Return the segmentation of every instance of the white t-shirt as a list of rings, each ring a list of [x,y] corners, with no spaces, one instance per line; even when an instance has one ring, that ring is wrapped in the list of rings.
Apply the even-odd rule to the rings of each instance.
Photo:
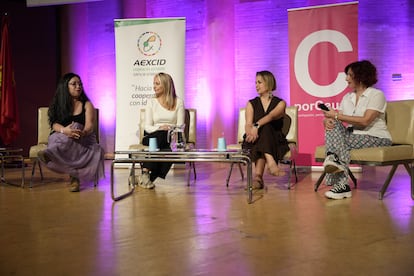
[[[357,105],[355,105],[356,101],[356,95],[353,91],[345,95],[342,100],[339,109],[342,114],[350,116],[364,116],[365,111],[369,109],[374,110],[380,112],[380,115],[368,126],[362,129],[354,128],[354,134],[364,134],[377,137],[384,138],[392,139],[386,125],[385,114],[387,103],[383,92],[377,89],[372,87],[368,87],[363,93],[360,97]]]
[[[184,104],[183,100],[177,97],[176,100],[176,105],[175,110],[167,110],[160,104],[156,98],[152,98],[148,103],[146,107],[145,118],[145,126],[144,128],[146,132],[151,133],[159,129],[159,127],[163,125],[178,126],[184,124],[184,120],[185,114]]]

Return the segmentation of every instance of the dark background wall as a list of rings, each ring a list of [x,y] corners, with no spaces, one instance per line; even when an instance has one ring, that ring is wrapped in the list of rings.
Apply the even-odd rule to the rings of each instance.
[[[10,19],[9,31],[12,50],[12,59],[14,66],[14,71],[20,118],[21,133],[15,142],[9,146],[22,147],[24,150],[24,155],[28,156],[29,147],[37,143],[37,110],[39,106],[47,106],[54,93],[58,76],[60,75],[59,48],[57,36],[57,23],[58,7],[26,8],[26,4],[24,0],[2,0],[0,3],[0,13],[2,17],[6,12]]]
[[[256,71],[268,69],[277,75],[278,85],[277,94],[291,105],[296,104],[290,101],[288,28],[287,11],[294,8],[348,2],[344,0],[183,0],[179,1],[163,0],[107,0],[82,4],[27,8],[24,0],[0,0],[0,14],[8,13],[11,21],[10,30],[22,134],[11,146],[22,147],[26,156],[31,145],[35,144],[37,139],[37,107],[48,105],[55,91],[56,81],[61,74],[71,70],[80,74],[88,95],[96,107],[100,109],[101,143],[107,153],[113,153],[115,146],[116,93],[115,46],[113,20],[119,18],[145,18],[186,17],[185,99],[186,107],[197,108],[197,146],[201,148],[211,148],[219,136],[224,135],[229,143],[235,142],[238,109],[245,105],[246,101],[255,96],[254,77]],[[414,0],[365,0],[358,3],[359,59],[371,59],[379,70],[379,80],[377,87],[383,90],[388,100],[414,99],[413,49],[414,45]],[[214,102],[224,96],[233,100],[225,109]],[[394,75],[402,77],[395,80]]]

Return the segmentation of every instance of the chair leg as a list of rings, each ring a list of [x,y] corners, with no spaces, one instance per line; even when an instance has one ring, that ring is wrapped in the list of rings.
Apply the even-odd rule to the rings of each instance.
[[[296,169],[296,165],[294,160],[287,161],[289,162],[289,167],[288,184],[288,189],[290,189],[292,185],[291,184],[292,172],[295,176],[295,185],[298,181],[297,173]]]
[[[291,189],[291,185],[292,171],[292,164],[293,163],[289,162],[289,170],[288,177],[288,181],[287,185],[288,184],[287,188],[290,190]]]
[[[354,188],[357,188],[357,180],[353,174],[349,167],[348,166],[348,170],[349,176],[353,182],[354,184]]]
[[[98,183],[98,172],[96,172],[94,180],[94,187],[97,187]]]
[[[296,163],[294,159],[293,161],[293,165],[295,176],[295,183],[299,182],[298,181],[298,177],[297,174]]]
[[[97,170],[94,181],[94,187],[98,187],[97,186],[99,183],[99,175],[100,177],[99,173],[100,171],[98,168],[98,172]],[[102,161],[100,168],[101,166],[101,169],[104,176],[105,174],[105,166],[103,162]]]
[[[195,165],[195,162],[190,162],[192,163],[194,178],[195,181],[197,177]]]
[[[319,187],[326,175],[326,172],[323,172],[320,176],[316,183],[315,182],[314,188],[314,190],[316,193]]]
[[[37,158],[33,160],[32,169],[31,177],[29,187],[32,188],[32,185],[35,171],[37,164],[38,160]]]
[[[21,188],[24,188],[25,184],[25,164],[23,156],[21,160],[22,172],[22,177]]]
[[[411,196],[414,201],[414,168],[412,163],[411,165],[411,170],[410,168],[411,174],[410,174],[411,176]]]
[[[379,199],[382,200],[385,193],[396,170],[398,166],[398,164],[394,164],[396,165],[393,165],[390,172],[387,177],[387,178],[382,187],[379,193]]]
[[[232,172],[234,164],[235,163],[231,163],[231,166],[226,180],[226,184],[227,188],[229,186],[229,182]],[[242,180],[244,180],[244,174],[241,163],[238,163],[239,169],[241,176]]]
[[[408,164],[404,163],[406,164],[403,164],[408,173],[410,177],[411,187],[411,197],[414,201],[414,169],[413,165],[414,165],[413,163]]]
[[[240,163],[238,163],[239,169],[241,176],[242,180],[244,180],[244,175],[242,167],[242,164]]]
[[[190,186],[190,180],[192,168],[192,164],[193,163],[189,162],[189,167],[190,167],[187,174],[187,186]]]
[[[41,178],[41,181],[43,181],[44,177],[43,178],[43,173],[41,163],[37,158],[37,163],[38,165]]]
[[[40,167],[39,168],[40,176],[41,181],[43,181],[43,173],[41,165],[41,163],[38,158],[35,158],[33,162],[33,164],[31,176],[29,187],[30,188],[32,188],[33,184],[33,180],[35,172],[36,166]]]
[[[193,169],[194,179],[195,181],[197,176],[196,174],[195,163],[196,162],[189,162],[189,165],[190,167],[188,171],[187,178],[187,186],[190,186],[190,182],[191,172]]]
[[[234,164],[235,163],[231,163],[230,169],[227,177],[226,183],[226,187],[230,186],[229,185],[229,182],[232,172]]]

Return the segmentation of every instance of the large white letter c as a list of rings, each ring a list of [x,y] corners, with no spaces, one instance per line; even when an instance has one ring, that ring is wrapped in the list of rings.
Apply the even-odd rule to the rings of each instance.
[[[309,71],[309,66],[308,62],[311,49],[317,44],[321,42],[329,42],[336,46],[338,52],[352,51],[352,45],[348,38],[343,33],[333,30],[321,30],[310,34],[306,37],[303,40],[299,45],[296,52],[294,60],[294,68],[295,76],[299,84],[305,92],[313,96],[320,97],[329,97],[334,96],[342,92],[346,88],[347,84],[345,81],[345,73],[339,72],[336,79],[333,83],[324,86],[316,84],[311,78]]]

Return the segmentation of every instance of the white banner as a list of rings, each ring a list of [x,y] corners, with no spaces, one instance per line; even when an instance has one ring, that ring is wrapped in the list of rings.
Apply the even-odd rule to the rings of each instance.
[[[138,144],[143,137],[138,137],[139,127],[139,119],[140,109],[145,107],[149,98],[154,97],[153,84],[153,77],[156,73],[163,72],[170,74],[173,78],[176,90],[178,96],[184,100],[184,76],[185,54],[185,18],[164,18],[160,19],[114,19],[115,31],[116,63],[117,103],[116,104],[116,132],[115,151],[127,150],[131,144]]]

